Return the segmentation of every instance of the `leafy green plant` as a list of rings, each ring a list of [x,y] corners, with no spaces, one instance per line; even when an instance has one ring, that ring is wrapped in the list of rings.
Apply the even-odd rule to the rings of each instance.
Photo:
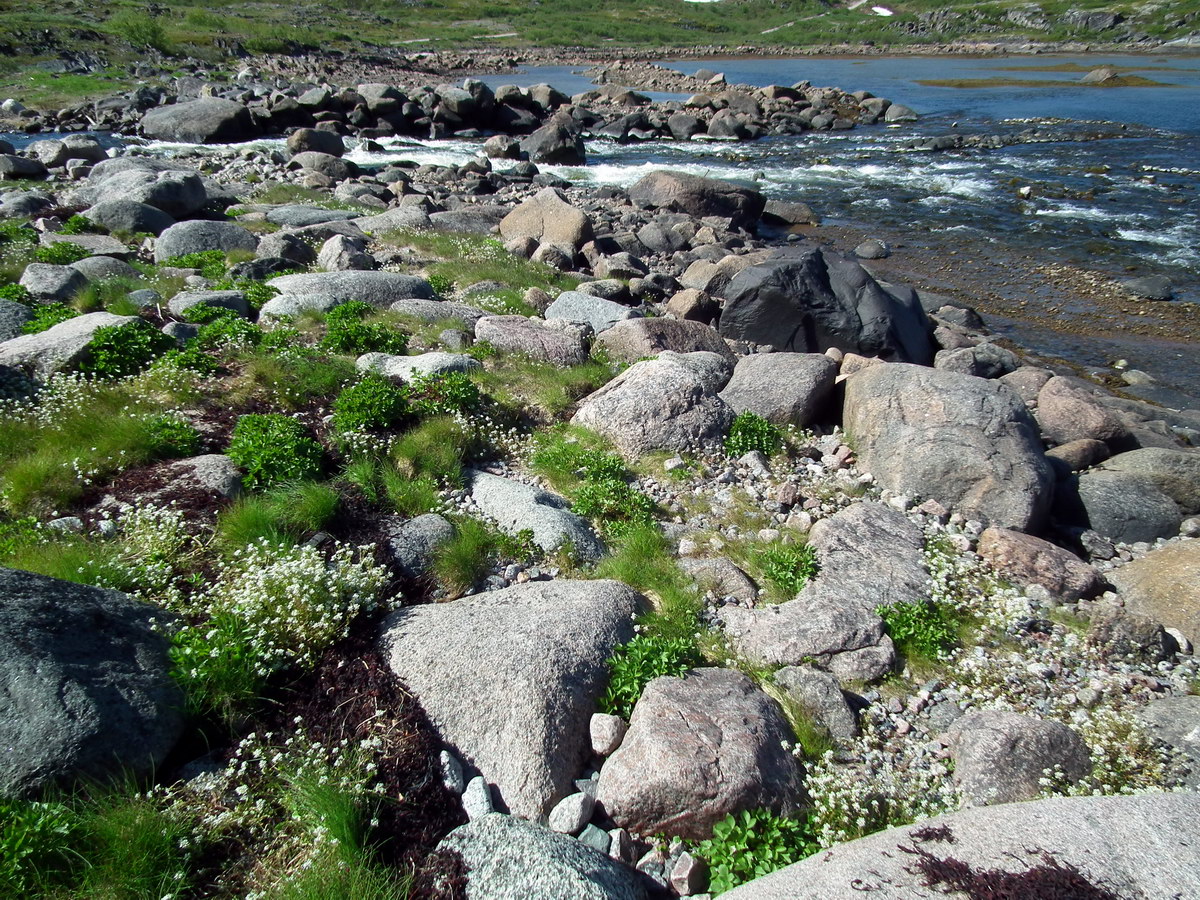
[[[813,837],[806,821],[778,816],[765,809],[754,809],[731,814],[713,827],[713,837],[700,843],[695,850],[710,866],[710,891],[717,896],[755,878],[762,877],[816,853],[820,849]]]
[[[572,508],[577,514],[598,521],[609,535],[618,536],[634,528],[653,525],[654,504],[652,499],[623,480],[615,478],[602,478],[598,480],[588,480],[576,491]]]
[[[236,464],[247,470],[244,483],[252,489],[290,480],[297,480],[311,477],[320,471],[323,455],[322,447],[307,434],[303,426],[296,420],[282,414],[250,414],[240,416],[234,428],[227,454]]]
[[[354,384],[344,389],[334,402],[332,423],[335,429],[342,432],[382,430],[396,425],[409,412],[405,391],[378,375],[368,374]]]
[[[407,350],[408,336],[387,324],[364,321],[365,317],[377,311],[374,307],[359,301],[352,301],[331,309],[326,315],[326,333],[320,344],[322,348],[336,353],[359,354],[371,352],[402,354]]]
[[[164,458],[180,458],[195,455],[200,448],[200,433],[188,422],[174,414],[161,414],[150,419],[147,424],[148,439],[151,443],[153,455]]]
[[[88,218],[80,214],[73,214],[66,221],[60,230],[59,234],[70,235],[77,235],[97,233],[102,230]]]
[[[663,676],[681,677],[688,671],[701,663],[701,658],[694,641],[684,637],[672,638],[643,633],[628,643],[617,647],[609,661],[609,683],[598,704],[601,711],[628,719],[647,684],[655,678]]]
[[[217,362],[212,356],[202,350],[196,341],[191,341],[186,347],[169,350],[155,360],[154,366],[186,370],[201,375],[210,375],[216,372],[218,367]]]
[[[32,296],[24,286],[16,283],[0,284],[0,299],[20,303],[28,306],[32,306],[34,302]]]
[[[78,366],[81,372],[103,378],[119,378],[142,371],[156,357],[175,347],[174,339],[156,329],[147,322],[140,320],[117,325],[97,328],[87,346],[85,360]]]
[[[923,601],[914,603],[896,603],[877,607],[876,612],[883,620],[887,632],[903,656],[934,659],[957,646],[960,616],[951,604]]]
[[[770,457],[782,447],[783,436],[780,429],[762,417],[746,410],[737,416],[726,439],[724,448],[726,455],[736,458],[753,451],[758,451]]]
[[[406,393],[413,412],[419,416],[445,415],[457,412],[464,413],[477,409],[483,400],[480,390],[467,374],[462,372],[448,372],[439,374],[417,375],[406,384]]]
[[[69,241],[60,241],[37,247],[34,252],[34,258],[37,262],[58,265],[67,265],[93,255],[90,250]]]
[[[224,318],[230,317],[239,318],[236,313],[223,307],[213,306],[206,303],[198,303],[184,310],[182,317],[184,321],[194,324],[203,325]]]
[[[39,304],[33,307],[34,317],[23,324],[22,329],[23,334],[35,334],[43,332],[64,321],[79,316],[78,312],[70,307],[60,303]]]
[[[70,841],[78,826],[77,819],[69,807],[62,803],[0,798],[0,891],[4,896],[17,897],[27,896],[53,882],[75,862]]]
[[[196,344],[199,348],[207,350],[248,348],[257,346],[263,338],[263,332],[259,327],[230,310],[220,310],[218,314],[212,317],[197,330]]]
[[[23,244],[32,243],[37,240],[37,232],[26,223],[12,221],[0,222],[0,243],[14,243]]]
[[[791,597],[798,593],[819,570],[815,552],[808,544],[792,545],[777,543],[764,548],[758,555],[764,577],[774,585],[784,594]]]
[[[202,277],[214,281],[224,278],[226,273],[227,263],[226,255],[221,250],[208,250],[174,257],[166,261],[165,266],[169,267],[187,269],[196,269]]]

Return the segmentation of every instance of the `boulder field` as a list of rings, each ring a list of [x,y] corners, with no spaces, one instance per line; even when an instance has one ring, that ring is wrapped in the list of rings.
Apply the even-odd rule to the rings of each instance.
[[[502,360],[528,367],[530,378],[604,370],[553,408],[519,397],[512,420],[485,422],[493,446],[437,488],[437,508],[409,517],[356,511],[404,593],[364,640],[436,733],[443,786],[453,808],[438,848],[461,861],[467,897],[703,897],[719,876],[711,844],[728,818],[761,810],[811,823],[810,858],[730,890],[729,898],[919,896],[976,885],[1069,879],[1129,897],[1197,896],[1195,643],[1199,640],[1200,412],[1135,401],[994,337],[969,305],[875,276],[869,247],[854,256],[787,231],[810,214],[746,186],[656,170],[625,189],[581,187],[538,171],[538,162],[581,164],[583,136],[742,138],[886,118],[888,106],[865,95],[839,106],[813,89],[719,90],[669,111],[606,91],[570,99],[551,89],[490,88],[471,80],[421,91],[380,84],[191,98],[110,119],[160,140],[218,142],[289,130],[287,149],[175,150],[169,162],[131,151],[98,156],[86,141],[32,147],[0,173],[43,172],[46,183],[1,194],[0,214],[62,239],[63,213],[82,213],[110,242],[79,242],[85,260],[27,265],[21,302],[0,300],[0,396],[22,395],[91,363],[97,329],[149,322],[186,347],[200,306],[226,311],[247,329],[328,328],[336,310],[360,302],[393,339],[401,321],[410,344],[348,354],[347,375],[410,388],[449,373],[487,386]],[[127,595],[0,568],[0,722],[5,750],[0,789],[9,798],[126,772],[147,778],[174,750],[185,725],[164,638],[146,622],[155,609]],[[534,470],[530,448],[550,432],[610,447],[606,501],[626,487],[645,496],[661,546],[630,581],[663,564],[677,580],[639,589],[601,569],[622,551],[622,534]],[[624,714],[599,711],[613,668],[652,614],[683,595],[696,605],[692,656],[675,672],[651,672]],[[504,557],[461,592],[436,591],[438,554],[465,518],[479,519],[541,561]],[[139,501],[153,501],[185,482],[190,502],[222,510],[243,490],[234,460],[210,448],[146,475]],[[394,135],[473,132],[487,152],[463,166],[353,164],[346,152]],[[126,277],[135,315],[93,311],[23,335],[38,310],[111,282]],[[953,612],[955,633],[923,658],[915,648],[930,609]],[[99,533],[106,483],[54,526]],[[491,259],[495,276],[468,282],[444,273],[466,255]],[[748,421],[782,443],[746,451],[727,439]],[[1193,791],[1132,796],[1045,796],[1183,786]],[[804,576],[780,580],[778,558],[807,553]],[[323,408],[293,417],[318,433],[338,417]],[[194,255],[216,252],[228,269],[215,279]],[[159,295],[128,262],[157,266]],[[289,195],[268,203],[261,182]]]

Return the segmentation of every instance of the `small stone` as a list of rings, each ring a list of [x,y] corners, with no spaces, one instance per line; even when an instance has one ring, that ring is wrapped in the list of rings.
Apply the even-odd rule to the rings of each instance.
[[[78,517],[70,516],[55,519],[48,522],[47,527],[57,531],[68,533],[80,533],[83,529],[83,521]]]
[[[465,789],[465,777],[462,766],[455,756],[448,751],[442,750],[439,757],[443,775],[443,782],[448,790],[461,795]]]
[[[592,716],[590,722],[591,743],[593,752],[600,756],[607,756],[614,752],[618,749],[628,729],[628,723],[618,716],[598,713]]]
[[[708,867],[704,861],[693,856],[685,850],[680,855],[672,867],[670,877],[670,887],[681,896],[690,896],[705,890],[708,886]]]
[[[611,841],[608,851],[610,857],[628,863],[632,862],[634,849],[633,841],[628,831],[623,828],[614,828],[607,833]]]
[[[462,803],[469,820],[474,821],[494,811],[494,807],[490,787],[482,776],[476,776],[467,785],[462,797]]]
[[[610,854],[613,841],[612,835],[593,824],[588,824],[578,836],[578,840],[582,843],[606,854]]]
[[[595,798],[586,793],[580,792],[569,795],[557,803],[550,812],[548,823],[551,830],[559,833],[575,835],[579,833],[589,821],[595,806]]]

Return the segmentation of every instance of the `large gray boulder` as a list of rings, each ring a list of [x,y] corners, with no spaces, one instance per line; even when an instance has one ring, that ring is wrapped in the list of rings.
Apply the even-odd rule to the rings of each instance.
[[[1053,446],[1083,439],[1099,440],[1116,447],[1129,441],[1129,431],[1116,415],[1099,402],[1092,393],[1092,387],[1079,379],[1056,375],[1047,382],[1038,393],[1035,415],[1045,440]]]
[[[69,302],[73,297],[87,286],[87,278],[73,267],[41,263],[30,263],[26,267],[19,281],[20,285],[25,288],[34,299],[64,303]]]
[[[616,646],[633,639],[633,620],[643,607],[639,594],[615,581],[535,581],[446,603],[404,608],[387,617],[379,639],[388,664],[418,700],[443,738],[497,789],[501,801],[515,814],[532,819],[543,819],[556,802],[576,790],[574,783],[590,753],[590,718],[608,677],[607,661]],[[455,664],[447,665],[447,648],[454,648]]]
[[[583,140],[578,131],[571,123],[570,117],[556,116],[520,141],[521,150],[526,153],[532,162],[565,165],[582,165],[586,163],[586,153]]]
[[[1055,515],[1063,523],[1091,529],[1113,540],[1131,543],[1142,541],[1150,542],[1178,534],[1182,519],[1178,505],[1148,476],[1129,471],[1092,469],[1059,484],[1055,500]]]
[[[383,271],[340,271],[289,275],[273,278],[268,283],[285,295],[295,297],[318,297],[328,299],[335,305],[353,300],[361,301],[380,308],[386,308],[397,301],[415,298],[432,300],[435,295],[427,280],[418,277]]]
[[[141,131],[147,137],[156,140],[203,144],[240,142],[256,136],[258,129],[248,108],[241,103],[219,98],[202,98],[149,110],[142,116]]]
[[[548,187],[519,205],[499,223],[500,234],[506,241],[521,238],[531,238],[539,242],[563,246],[576,251],[593,238],[592,225],[586,214],[571,205],[559,190]]]
[[[858,263],[815,247],[782,250],[774,257],[735,274],[723,291],[726,302],[721,315],[720,332],[726,338],[768,345],[778,350],[797,352],[823,352],[831,348],[902,362],[931,363],[933,356],[929,320],[913,291],[899,288],[885,289]]]
[[[531,531],[533,542],[543,550],[551,553],[568,543],[581,560],[594,561],[603,554],[604,548],[586,520],[570,511],[568,502],[555,494],[514,480],[479,471],[468,472],[472,500],[485,515],[495,520],[505,533],[515,535],[523,531]]]
[[[838,369],[837,363],[823,354],[779,353],[751,354],[739,360],[729,382],[719,396],[737,413],[751,412],[779,425],[792,424],[806,426],[816,421],[830,399]]]
[[[96,312],[78,316],[62,322],[43,332],[17,337],[0,344],[0,365],[16,368],[43,379],[57,372],[70,370],[83,361],[89,343],[99,328],[126,324],[136,321],[138,317],[114,315],[106,312]]]
[[[410,356],[405,356],[381,353],[369,353],[359,356],[356,362],[356,369],[360,372],[373,372],[396,382],[407,382],[421,376],[438,375],[450,373],[467,373],[481,370],[483,366],[478,360],[465,354],[434,351]]]
[[[1185,776],[1185,783],[1194,791],[1200,791],[1200,695],[1183,695],[1154,700],[1140,709],[1136,715],[1138,723],[1151,738],[1163,742],[1185,758],[1188,771]]]
[[[141,279],[142,273],[122,260],[107,256],[86,257],[69,265],[85,276],[89,282],[101,282],[113,279],[126,279],[132,281],[137,281]]]
[[[175,224],[175,219],[161,210],[148,204],[130,199],[111,198],[100,201],[82,213],[90,220],[113,232],[130,234],[143,233],[159,235],[168,228]]]
[[[636,871],[593,848],[565,835],[559,834],[517,818],[492,813],[453,830],[438,846],[438,850],[449,850],[461,858],[467,874],[466,900],[643,900],[647,895],[641,876]]]
[[[349,210],[333,210],[320,207],[295,204],[288,204],[271,209],[267,213],[267,221],[289,228],[298,228],[335,222],[358,220],[359,213]]]
[[[1200,513],[1200,452],[1193,450],[1158,448],[1142,448],[1111,457],[1102,464],[1102,470],[1129,473],[1146,477],[1163,493],[1170,497],[1185,515]]]
[[[579,365],[588,359],[588,351],[582,330],[565,320],[542,321],[518,315],[501,315],[481,317],[475,324],[475,339],[489,343],[502,352],[522,354],[535,361],[548,362],[564,366]]]
[[[697,217],[715,216],[730,219],[733,227],[753,231],[765,207],[765,198],[758,191],[724,181],[672,171],[655,171],[644,176],[628,188],[629,200],[639,207],[676,210]]]
[[[1047,770],[1057,770],[1067,783],[1075,783],[1092,771],[1088,747],[1077,733],[1061,723],[1002,710],[982,710],[968,713],[954,722],[947,734],[947,741],[954,764],[954,782],[967,801],[975,805],[1006,803],[1034,799],[1044,791],[1041,781]]]
[[[168,228],[155,240],[154,253],[156,262],[161,263],[176,257],[196,253],[216,250],[225,253],[236,250],[252,252],[256,250],[258,241],[255,235],[235,223],[197,220],[176,223]]]
[[[653,451],[697,452],[721,443],[733,422],[734,413],[704,378],[682,363],[671,358],[639,361],[582,401],[571,421],[605,435],[625,457],[633,459]]]
[[[930,874],[949,867],[995,888],[1008,887],[1013,897],[1049,896],[1026,893],[1016,876],[1053,865],[1076,868],[1090,889],[1060,896],[1110,896],[1148,900],[1176,900],[1200,891],[1200,843],[1195,840],[1195,823],[1200,813],[1200,793],[1161,793],[1132,796],[1053,798],[1031,802],[973,808],[886,831],[834,847],[721,895],[727,900],[862,900],[865,888],[876,886],[878,896],[898,900],[938,897],[951,885],[931,883]]]
[[[1168,627],[1177,629],[1194,645],[1200,646],[1200,540],[1190,540],[1171,544],[1152,551],[1142,558],[1109,572],[1107,578],[1120,591],[1128,610],[1148,617]]]
[[[208,192],[199,173],[188,170],[145,168],[139,166],[102,168],[100,164],[89,177],[88,184],[77,192],[77,201],[103,210],[99,217],[114,222],[114,226],[145,224],[148,231],[154,231],[163,221],[149,213],[132,210],[125,205],[117,206],[111,215],[106,211],[115,208],[109,205],[135,203],[149,206],[175,219],[181,219],[196,213],[208,202]]]
[[[843,681],[876,679],[889,672],[894,662],[894,648],[876,611],[877,606],[920,602],[927,596],[929,580],[923,556],[923,533],[901,513],[879,503],[859,503],[815,524],[809,534],[809,544],[817,554],[818,572],[793,600],[777,605],[750,609],[734,606],[723,607],[719,613],[729,639],[739,655],[764,665],[798,666],[816,659]]]
[[[194,307],[202,305],[210,307],[229,310],[243,317],[248,317],[250,309],[244,293],[240,291],[230,290],[198,290],[196,291],[185,291],[174,295],[168,302],[168,307],[173,316],[182,317]]]
[[[1043,523],[1050,501],[1054,477],[1043,451],[1037,427],[1024,403],[1009,388],[997,382],[908,364],[874,365],[854,373],[845,382],[844,426],[853,440],[861,466],[872,473],[883,488],[935,500],[973,519],[1022,531],[1034,531]]]
[[[978,546],[978,554],[1004,577],[1022,586],[1039,585],[1061,600],[1072,601],[1093,597],[1104,589],[1104,580],[1096,569],[1066,550],[1040,538],[1009,529],[990,527],[981,534]]]
[[[598,335],[624,320],[633,318],[638,314],[626,306],[609,300],[575,291],[564,291],[555,299],[545,311],[544,316],[547,320],[559,319],[589,326]]]
[[[732,362],[734,356],[725,342],[715,329],[702,322],[653,317],[649,318],[634,318],[617,323],[597,338],[596,345],[603,348],[613,360],[630,363],[668,351],[684,354],[695,352],[717,353]]]
[[[647,684],[634,710],[629,730],[619,748],[607,759],[601,773],[596,796],[608,815],[620,826],[640,834],[663,834],[700,840],[712,835],[712,826],[731,813],[765,806],[782,815],[796,811],[801,795],[801,780],[797,762],[783,745],[793,738],[780,707],[743,674],[730,669],[702,668],[690,671],[683,677],[661,676]]]
[[[122,594],[11,569],[0,569],[0,747],[0,796],[26,796],[54,786],[69,788],[78,780],[148,775],[167,755],[182,730],[184,697],[170,674],[167,639],[153,629],[152,621],[167,614]]]

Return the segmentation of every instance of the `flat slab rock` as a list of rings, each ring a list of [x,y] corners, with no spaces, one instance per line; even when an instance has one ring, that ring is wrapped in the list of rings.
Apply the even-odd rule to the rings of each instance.
[[[724,894],[725,900],[858,900],[873,895],[890,900],[927,900],[945,895],[940,888],[926,886],[929,877],[920,869],[923,858],[960,860],[976,873],[1000,872],[1020,874],[1046,864],[1046,855],[1060,865],[1076,867],[1087,880],[1122,898],[1169,900],[1200,895],[1200,841],[1196,841],[1195,824],[1200,816],[1200,793],[1164,793],[1130,796],[1060,798],[969,809],[842,844]]]
[[[792,735],[778,705],[739,671],[704,667],[687,673],[683,678],[664,676],[649,682],[635,707],[625,739],[601,769],[597,799],[617,824],[639,834],[664,834],[700,839],[711,836],[713,825],[730,813],[765,806],[784,814],[794,811],[800,799],[801,781],[797,762],[782,745]]]
[[[384,309],[399,300],[414,298],[432,300],[435,295],[427,280],[418,277],[383,271],[339,271],[278,276],[267,282],[286,296],[319,296],[339,303],[357,300]]]
[[[642,878],[635,870],[576,840],[513,817],[492,813],[453,830],[438,846],[438,850],[451,850],[461,857],[467,873],[466,898],[470,900],[635,900],[644,900],[647,896]]]
[[[608,677],[607,662],[615,646],[633,639],[633,621],[645,602],[632,588],[618,582],[556,580],[523,584],[442,604],[432,604],[398,610],[383,622],[380,646],[391,669],[413,692],[444,739],[497,789],[501,800],[517,816],[543,820],[557,801],[577,790],[574,784],[591,752],[590,719]]]
[[[147,774],[167,756],[183,728],[183,695],[170,674],[167,639],[151,630],[150,620],[165,613],[120,593],[15,570],[0,568],[0,747],[0,796],[28,795],[54,785],[68,787],[81,778],[96,779]]]

